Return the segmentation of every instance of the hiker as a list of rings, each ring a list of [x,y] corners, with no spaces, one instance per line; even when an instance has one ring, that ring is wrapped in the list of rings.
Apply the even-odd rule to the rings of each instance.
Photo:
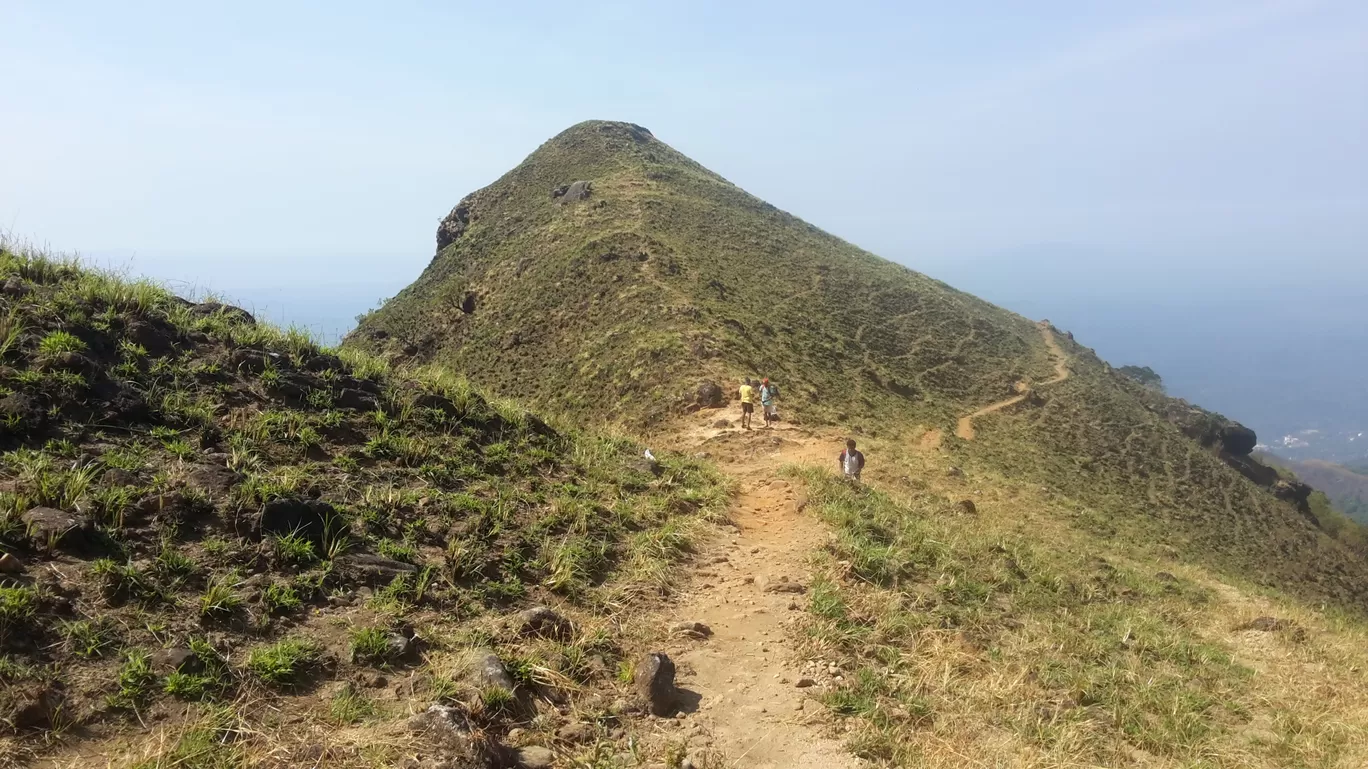
[[[858,481],[865,463],[865,456],[856,449],[856,441],[849,438],[846,442],[846,449],[838,456],[838,461],[845,478]]]
[[[748,376],[740,388],[740,398],[742,409],[741,425],[743,429],[751,429],[751,420],[754,409],[754,405],[756,398],[756,392],[751,380]]]
[[[779,393],[776,385],[772,384],[768,378],[764,378],[759,391],[759,395],[763,410],[763,416],[766,428],[770,427],[772,422],[778,421],[777,407],[776,402]]]

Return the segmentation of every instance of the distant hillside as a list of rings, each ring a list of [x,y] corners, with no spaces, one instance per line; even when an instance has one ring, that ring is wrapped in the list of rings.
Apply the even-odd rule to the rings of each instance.
[[[1138,383],[1115,370],[1062,330],[1058,334],[1071,379],[1035,390],[1055,376],[1055,361],[1037,324],[868,253],[752,197],[630,123],[587,122],[563,131],[494,183],[463,198],[438,227],[436,257],[412,285],[360,323],[344,344],[395,360],[446,365],[495,390],[591,421],[613,421],[640,430],[667,429],[673,414],[731,396],[741,376],[771,376],[782,385],[788,416],[912,444],[941,446],[964,464],[1057,489],[1075,501],[1078,525],[1096,534],[1151,544],[1304,596],[1368,608],[1368,564],[1355,546],[1320,529],[1306,502],[1311,490],[1284,482],[1249,456],[1257,441],[1253,431]],[[954,436],[957,417],[1023,392],[979,430],[973,444]]]
[[[1290,470],[1299,478],[1327,495],[1336,508],[1358,521],[1368,524],[1368,472],[1317,459],[1298,461],[1268,456],[1264,460]]]

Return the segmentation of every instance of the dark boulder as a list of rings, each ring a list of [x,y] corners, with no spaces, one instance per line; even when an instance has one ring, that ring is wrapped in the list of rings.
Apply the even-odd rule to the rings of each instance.
[[[460,411],[450,399],[434,393],[421,393],[414,399],[413,405],[418,408],[433,409],[441,412],[448,417],[460,417]]]
[[[43,422],[45,415],[44,409],[32,398],[20,392],[14,392],[0,399],[0,415],[19,420],[20,429],[32,431]]]
[[[107,424],[127,424],[146,423],[152,419],[152,410],[140,394],[132,390],[124,389],[100,405],[101,420]]]
[[[564,639],[573,634],[573,627],[570,622],[553,610],[545,606],[535,606],[520,613],[518,617],[518,623],[521,634],[556,639]]]
[[[1309,499],[1314,490],[1311,486],[1298,481],[1280,480],[1273,484],[1271,490],[1274,496],[1295,506],[1298,510],[1318,524],[1311,511],[1309,504]]]
[[[101,477],[101,482],[107,486],[113,487],[132,486],[139,485],[140,481],[139,477],[133,472],[119,468],[111,468],[104,473]]]
[[[8,278],[0,289],[5,295],[13,297],[22,297],[31,292],[31,288],[23,279],[16,275]]]
[[[1238,456],[1224,452],[1221,457],[1225,463],[1259,486],[1270,487],[1276,483],[1279,477],[1276,470],[1259,462],[1252,456]]]
[[[305,353],[302,366],[307,370],[316,373],[332,370],[337,371],[343,369],[344,364],[340,358],[333,354],[320,352]]]
[[[254,326],[257,322],[253,315],[242,308],[218,302],[205,302],[193,305],[190,309],[190,313],[197,317],[207,317],[220,315],[233,322]]]
[[[672,715],[681,695],[675,685],[676,667],[672,660],[664,653],[656,652],[647,655],[638,662],[634,669],[633,683],[637,695],[654,715],[662,717]]]
[[[204,464],[197,466],[190,471],[186,478],[188,484],[209,493],[217,495],[225,494],[242,479],[238,473],[222,465]]]
[[[63,548],[79,547],[85,544],[91,529],[89,521],[82,516],[48,507],[35,507],[22,514],[20,518],[26,528],[31,541],[40,547]]]
[[[203,668],[203,663],[193,651],[187,648],[177,647],[178,648],[163,649],[153,654],[152,661],[155,668],[163,673],[178,672],[193,674],[201,672]]]
[[[264,505],[259,517],[257,529],[261,535],[284,536],[293,533],[308,539],[316,544],[321,544],[330,527],[342,525],[342,519],[331,505],[320,500],[290,497],[272,499]]]
[[[78,352],[64,352],[49,361],[47,366],[53,370],[64,371],[73,373],[86,374],[97,372],[100,368],[92,359]]]
[[[278,360],[279,356],[264,351],[247,348],[240,348],[235,350],[229,355],[228,364],[231,369],[239,372],[260,373]]]
[[[663,469],[659,462],[655,459],[643,456],[636,459],[629,463],[628,468],[632,471],[658,477],[663,473]]]
[[[698,406],[706,408],[716,408],[721,407],[724,403],[724,396],[722,388],[716,382],[710,381],[704,381],[698,385],[695,396],[695,402]]]
[[[344,388],[337,394],[336,403],[341,408],[363,411],[371,411],[378,408],[378,402],[375,396],[360,389]]]
[[[1232,455],[1241,457],[1249,455],[1254,449],[1257,444],[1257,436],[1254,430],[1233,422],[1222,427],[1219,433],[1219,438],[1223,450]]]
[[[176,329],[168,324],[139,320],[131,323],[124,329],[124,337],[128,340],[144,349],[151,357],[163,357],[174,351],[178,338]]]

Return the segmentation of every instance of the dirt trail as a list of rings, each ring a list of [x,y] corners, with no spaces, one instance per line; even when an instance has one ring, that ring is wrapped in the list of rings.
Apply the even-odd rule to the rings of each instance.
[[[1004,409],[1026,400],[1031,394],[1034,388],[1026,381],[1016,383],[1017,396],[992,404],[959,419],[956,430],[956,435],[963,440],[973,440],[976,434],[973,423],[975,419]],[[1055,376],[1037,385],[1042,386],[1052,385],[1067,380],[1070,375],[1066,356],[1048,324],[1041,322],[1038,326],[1054,361]]]
[[[676,621],[702,622],[711,628],[713,636],[670,651],[680,670],[678,685],[701,696],[692,721],[709,739],[716,756],[706,766],[757,769],[852,769],[867,765],[850,754],[843,744],[825,733],[826,709],[810,699],[820,688],[797,688],[804,667],[795,648],[792,625],[799,622],[807,598],[793,589],[810,584],[809,557],[829,536],[822,524],[800,511],[802,492],[778,475],[784,464],[830,461],[833,467],[840,447],[794,427],[746,431],[699,426],[691,429],[683,438],[696,451],[706,451],[739,485],[739,495],[730,512],[737,531],[718,540],[696,576],[694,588],[670,610]]]

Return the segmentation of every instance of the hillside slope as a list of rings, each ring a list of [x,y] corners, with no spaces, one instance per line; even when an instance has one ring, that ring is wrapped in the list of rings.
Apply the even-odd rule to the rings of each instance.
[[[555,738],[527,728],[527,710],[547,701],[608,718],[606,697],[621,696],[616,669],[626,656],[621,625],[601,616],[663,593],[673,581],[667,566],[687,553],[691,534],[722,509],[726,488],[702,463],[663,452],[656,463],[630,442],[557,429],[518,407],[488,400],[462,380],[435,372],[398,372],[363,356],[337,354],[217,302],[190,303],[148,283],[129,281],[0,246],[0,767],[27,766],[44,753],[67,751],[51,765],[172,766],[390,766],[442,742],[441,729],[405,728],[405,718],[434,704],[447,708],[448,767],[505,766],[501,736],[518,722],[528,742]]]
[[[623,123],[587,122],[554,137],[497,182],[464,198],[438,229],[438,254],[417,281],[360,323],[347,344],[400,357],[444,363],[485,384],[576,415],[642,424],[655,422],[693,399],[700,380],[732,381],[743,375],[769,376],[785,384],[785,397],[809,418],[849,423],[879,412],[910,412],[946,419],[966,404],[992,400],[1021,377],[1048,377],[1047,353],[1029,321],[852,246],[758,200],[665,145],[641,127]]]
[[[502,393],[530,399],[562,413],[649,429],[698,400],[700,380],[716,380],[730,394],[742,375],[771,376],[783,386],[785,409],[806,423],[824,423],[910,445],[924,440],[972,464],[1055,488],[1074,500],[1079,525],[1104,535],[1163,546],[1233,574],[1260,574],[1266,583],[1305,597],[1368,608],[1368,568],[1360,552],[1320,530],[1305,506],[1308,489],[1278,483],[1277,474],[1249,457],[1255,434],[1234,422],[1142,387],[1118,373],[1063,331],[1057,334],[1074,376],[1062,381],[1048,339],[1034,323],[850,245],[747,194],[630,123],[587,122],[562,132],[493,184],[465,197],[438,228],[438,254],[417,281],[363,321],[345,344],[400,360],[440,363]],[[978,437],[957,419],[983,411]]]
[[[1269,456],[1264,458],[1267,463],[1289,469],[1300,479],[1326,494],[1337,508],[1356,520],[1368,524],[1368,474],[1350,467],[1322,460],[1312,459],[1299,461]]]

